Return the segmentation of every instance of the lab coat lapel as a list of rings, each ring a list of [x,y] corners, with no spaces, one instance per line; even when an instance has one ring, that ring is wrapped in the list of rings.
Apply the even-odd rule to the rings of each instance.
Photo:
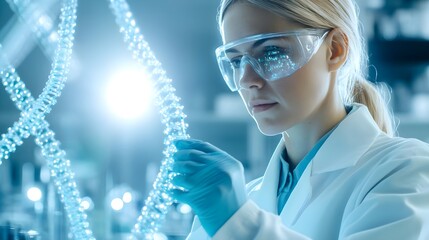
[[[381,131],[372,118],[366,106],[358,104],[354,104],[354,108],[332,133],[314,157],[303,173],[295,188],[298,191],[293,191],[290,196],[280,215],[284,223],[289,226],[294,225],[301,214],[312,200],[313,189],[319,188],[316,176],[321,177],[320,174],[339,174],[338,170],[345,169],[355,165],[360,158],[372,144]]]
[[[310,176],[311,172],[311,168],[312,162],[311,162],[304,171],[300,179],[294,189],[300,189],[297,191],[292,191],[290,196],[280,215],[281,218],[284,223],[289,226],[293,225],[296,220],[300,215],[303,210],[305,209],[311,198],[312,190],[311,178]]]
[[[354,104],[353,110],[349,113],[345,119],[340,123],[315,156],[312,162],[311,176],[327,172],[330,172],[354,166],[361,157],[371,146],[381,132],[381,131],[375,122],[366,106],[359,104]]]
[[[261,183],[249,192],[249,199],[253,200],[258,206],[266,211],[276,214],[278,213],[277,195],[280,166],[280,156],[285,146],[284,142],[282,139],[278,145],[271,158]],[[310,182],[311,166],[311,162],[304,172],[296,187],[300,191],[294,191],[282,211],[280,216],[284,223],[291,225],[300,214],[300,213],[305,207],[311,196],[311,191],[312,187]]]
[[[268,165],[263,177],[261,184],[258,184],[249,194],[249,199],[253,200],[258,206],[266,211],[277,214],[277,197],[278,183],[280,167],[280,156],[282,151],[285,147],[284,142],[280,141],[271,158]]]

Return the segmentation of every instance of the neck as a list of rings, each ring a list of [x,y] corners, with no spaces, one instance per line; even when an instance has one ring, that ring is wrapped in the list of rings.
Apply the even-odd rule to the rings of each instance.
[[[290,163],[293,168],[297,165],[314,146],[317,142],[319,140],[335,126],[346,116],[346,112],[342,102],[336,94],[332,94],[336,96],[327,97],[317,111],[313,113],[304,121],[294,126],[283,133],[283,138],[285,142],[287,153],[291,162]]]

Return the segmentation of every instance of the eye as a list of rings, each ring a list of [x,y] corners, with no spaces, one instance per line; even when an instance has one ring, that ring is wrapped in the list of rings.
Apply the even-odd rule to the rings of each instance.
[[[235,57],[230,60],[230,63],[232,67],[237,69],[240,68],[240,67],[242,56],[238,56],[240,57]]]

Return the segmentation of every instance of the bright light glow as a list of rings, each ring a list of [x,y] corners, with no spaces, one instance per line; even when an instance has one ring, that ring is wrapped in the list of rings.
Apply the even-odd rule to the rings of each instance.
[[[132,194],[129,192],[125,192],[123,195],[122,199],[124,203],[130,203],[132,200]]]
[[[88,210],[90,206],[90,203],[88,201],[82,200],[81,205],[82,206],[84,210]]]
[[[122,209],[124,205],[123,201],[121,200],[123,199],[118,198],[114,198],[111,202],[111,206],[113,210],[118,211],[122,210]]]
[[[132,70],[119,71],[118,73],[114,74],[106,89],[106,101],[111,111],[120,118],[130,120],[137,119],[143,116],[150,106],[153,94],[153,89],[146,73],[142,70],[130,69]]]
[[[47,15],[42,15],[38,20],[38,22],[40,25],[41,26],[46,30],[50,30],[52,27],[52,22],[50,18],[51,17],[45,16]]]
[[[41,200],[42,196],[42,193],[40,189],[36,187],[32,187],[27,190],[27,195],[28,199],[29,199],[34,202],[36,202],[40,200]]]
[[[59,34],[58,36],[57,31],[56,33],[55,31],[51,33],[48,38],[51,43],[54,42],[58,41],[59,37]]]
[[[88,197],[83,197],[81,203],[82,208],[85,210],[92,210],[94,206],[92,199]]]
[[[154,233],[152,236],[154,240],[168,240],[167,236],[162,233]]]
[[[33,230],[29,230],[27,233],[30,237],[34,236],[38,236],[39,234],[37,231]]]
[[[177,207],[178,211],[182,214],[189,214],[192,210],[190,206],[186,204],[179,204]]]

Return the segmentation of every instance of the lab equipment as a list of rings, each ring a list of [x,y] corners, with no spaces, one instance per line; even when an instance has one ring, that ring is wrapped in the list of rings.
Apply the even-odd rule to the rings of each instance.
[[[245,71],[246,65],[250,65],[257,74],[267,81],[274,81],[291,75],[306,64],[317,51],[323,41],[329,30],[325,29],[303,29],[301,30],[291,31],[279,33],[271,33],[254,35],[237,40],[218,47],[215,52],[220,70],[225,81],[231,91],[238,91],[240,88],[239,81],[243,76]]]
[[[33,230],[24,230],[19,228],[21,227],[13,225],[9,223],[5,223],[7,224],[1,224],[0,227],[0,239],[3,240],[40,240],[41,238],[38,232]]]

